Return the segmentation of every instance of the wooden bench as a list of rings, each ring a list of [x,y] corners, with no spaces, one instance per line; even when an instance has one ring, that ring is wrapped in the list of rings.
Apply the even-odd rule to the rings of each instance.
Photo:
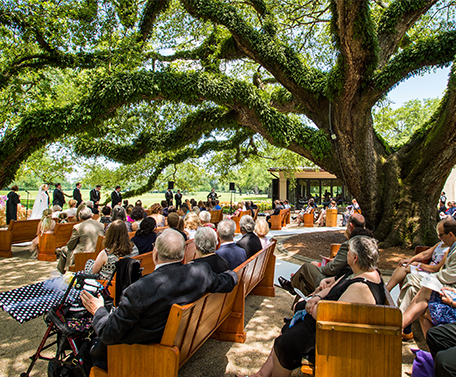
[[[56,259],[55,249],[61,247],[66,246],[71,237],[72,233],[73,227],[76,223],[67,223],[57,224],[52,232],[45,232],[39,236],[39,246],[38,244],[39,251],[37,257],[38,260],[43,261],[55,261]]]
[[[283,226],[286,226],[286,224],[284,225],[286,215],[287,211],[285,208],[284,210],[280,210],[280,213],[277,215],[271,215],[270,220],[271,225],[270,230],[281,230]]]
[[[274,296],[275,292],[273,284],[275,263],[274,249],[275,241],[269,247],[260,251],[234,270],[238,276],[238,284],[231,293],[208,293],[193,303],[182,306],[175,304],[171,308],[163,335],[160,343],[145,345],[135,344],[131,345],[121,344],[108,346],[108,372],[96,367],[91,368],[90,377],[124,377],[128,376],[143,377],[177,377],[179,368],[194,354],[209,337],[216,339],[243,343],[245,341],[244,322],[245,296],[249,294]]]
[[[223,220],[223,214],[222,210],[215,210],[211,211],[207,211],[211,214],[211,218],[210,222],[217,226],[217,224]]]
[[[338,210],[334,208],[335,209],[329,209],[329,207],[326,211],[326,224],[324,224],[328,227],[337,227],[337,218]]]
[[[255,208],[257,209],[253,209],[253,220],[256,221],[258,216],[259,210],[259,208]]]
[[[311,374],[317,377],[349,376],[354,377],[400,377],[402,368],[402,315],[385,287],[385,293],[387,297],[387,305],[376,305],[360,304],[330,301],[321,301],[317,306],[315,364],[305,363],[300,370],[305,374]]]
[[[249,211],[241,211],[238,216],[235,216],[231,217],[231,221],[232,219],[236,224],[236,228],[235,233],[241,233],[240,227],[239,223],[241,218],[246,215],[250,215],[252,213]]]
[[[305,213],[303,216],[304,223],[304,227],[314,227],[314,209],[312,209],[310,213]]]
[[[37,230],[40,219],[33,219],[31,220],[17,220],[19,221],[12,220],[9,225],[7,229],[0,229],[0,257],[5,257],[9,258],[12,257],[12,252],[11,248],[13,244],[31,241],[35,238],[37,234]]]

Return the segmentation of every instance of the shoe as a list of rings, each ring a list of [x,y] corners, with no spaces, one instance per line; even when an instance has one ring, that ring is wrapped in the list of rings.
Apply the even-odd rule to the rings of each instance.
[[[293,295],[296,295],[296,293],[290,281],[286,279],[281,276],[279,276],[278,280],[281,287]]]
[[[413,332],[409,332],[411,333],[402,333],[402,340],[405,341],[410,341],[414,339],[413,334]]]

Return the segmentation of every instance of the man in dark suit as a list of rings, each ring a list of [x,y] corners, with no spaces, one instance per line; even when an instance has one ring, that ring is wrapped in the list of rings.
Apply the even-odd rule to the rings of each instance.
[[[93,328],[104,349],[106,345],[121,343],[131,344],[138,343],[144,344],[160,342],[171,306],[175,303],[181,305],[187,304],[195,301],[207,292],[231,292],[237,283],[237,276],[232,270],[219,274],[212,272],[210,266],[205,263],[192,263],[183,265],[182,260],[184,256],[185,242],[179,233],[171,229],[166,229],[157,239],[153,256],[156,267],[154,272],[143,277],[124,290],[117,309],[109,313],[104,307],[104,302],[101,296],[97,298],[84,290],[81,294],[82,302],[89,312],[93,314]],[[94,365],[107,369],[98,359],[94,361]],[[102,359],[107,355],[100,352],[96,355]]]
[[[245,250],[247,258],[248,259],[262,249],[261,242],[257,235],[253,233],[255,227],[255,223],[252,217],[248,215],[244,215],[240,220],[239,226],[241,231],[242,237],[236,244],[237,245]]]
[[[173,194],[173,193],[170,188],[168,188],[166,193],[165,194],[165,198],[167,202],[168,206],[172,206]]]
[[[218,228],[217,228],[221,242],[221,247],[215,252],[221,257],[228,261],[231,270],[235,269],[238,266],[244,262],[247,258],[246,253],[244,249],[236,245],[233,240],[236,228],[235,222],[229,219],[227,219],[222,221],[218,224]]]
[[[55,189],[53,193],[53,205],[59,205],[62,209],[65,202],[65,200],[63,192],[61,190],[61,183],[57,183],[55,186]]]
[[[76,186],[73,192],[73,200],[74,198],[77,202],[76,208],[77,207],[82,203],[82,197],[80,189],[81,187],[81,183],[77,182],[79,183],[76,183]]]
[[[182,204],[182,195],[180,191],[181,190],[177,190],[177,193],[175,194],[176,208],[177,209],[179,209]]]
[[[101,199],[100,191],[101,189],[101,185],[96,185],[96,187],[90,191],[90,199],[94,204],[94,208],[93,212],[94,214],[98,214],[99,213],[98,206],[99,202]]]
[[[122,196],[120,192],[121,191],[121,187],[120,186],[116,186],[114,191],[111,194],[112,204],[112,208],[114,208],[114,206],[120,204],[122,201]]]

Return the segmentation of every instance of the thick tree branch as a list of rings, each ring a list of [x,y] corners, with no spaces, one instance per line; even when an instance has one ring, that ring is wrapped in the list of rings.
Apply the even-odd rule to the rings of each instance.
[[[431,8],[438,0],[396,0],[385,10],[379,22],[378,31],[378,38],[380,51],[379,56],[379,68],[385,67],[391,57],[396,51],[400,42],[410,28],[415,24],[417,20]]]
[[[139,26],[140,38],[141,41],[144,42],[148,39],[151,33],[154,24],[159,14],[164,11],[168,8],[171,2],[170,0],[148,0],[144,9],[143,15]]]
[[[241,51],[264,67],[283,85],[294,95],[302,101],[303,105],[311,110],[319,107],[318,99],[324,96],[326,83],[325,74],[316,69],[309,68],[303,65],[298,56],[292,49],[281,44],[267,32],[257,30],[246,23],[233,7],[222,2],[209,0],[181,0],[188,12],[195,17],[211,21],[217,24],[224,25],[231,33]]]
[[[196,73],[150,72],[137,72],[129,74],[121,74],[105,78],[94,85],[89,95],[77,104],[60,109],[38,111],[22,118],[20,124],[0,141],[0,186],[10,182],[21,161],[25,160],[33,150],[67,134],[76,134],[93,127],[103,121],[116,115],[116,109],[127,104],[158,100],[176,100],[189,104],[197,104],[209,100],[233,110],[237,113],[236,121],[240,125],[260,134],[273,144],[284,147],[295,145],[299,152],[322,166],[330,165],[332,160],[328,138],[325,133],[303,125],[298,121],[281,114],[265,101],[262,93],[254,85],[221,76]]]
[[[393,58],[389,62],[383,69],[374,75],[372,80],[368,85],[371,95],[371,105],[375,104],[381,97],[385,93],[392,89],[395,85],[413,75],[424,71],[430,67],[445,67],[450,65],[453,60],[456,53],[456,30],[450,32],[442,33],[434,37],[427,38],[419,41],[415,44],[407,47]]]

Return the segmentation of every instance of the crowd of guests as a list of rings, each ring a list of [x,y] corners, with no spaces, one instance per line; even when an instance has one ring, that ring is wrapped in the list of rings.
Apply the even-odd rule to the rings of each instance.
[[[269,225],[266,219],[253,220],[255,206],[250,202],[241,202],[237,210],[252,210],[252,215],[242,216],[239,222],[241,238],[235,243],[236,223],[228,217],[217,224],[211,223],[211,210],[219,206],[216,200],[200,201],[186,200],[178,208],[168,205],[167,201],[156,203],[147,212],[139,200],[132,206],[125,201],[114,206],[101,208],[101,215],[97,221],[93,219],[93,203],[82,202],[78,207],[70,200],[72,215],[80,222],[73,227],[73,233],[66,247],[59,251],[59,269],[63,274],[72,262],[74,253],[94,250],[99,235],[105,235],[102,253],[86,264],[86,271],[107,280],[113,275],[118,258],[129,257],[153,251],[156,270],[133,284],[124,291],[117,310],[110,313],[104,307],[104,300],[83,292],[82,299],[85,306],[94,316],[93,327],[105,350],[93,356],[96,365],[106,369],[106,345],[116,343],[140,343],[160,341],[170,307],[173,303],[184,304],[194,301],[206,292],[224,292],[232,290],[237,283],[237,275],[231,271],[269,244]],[[280,335],[275,341],[269,357],[255,376],[288,375],[301,364],[302,357],[313,362],[315,357],[316,308],[320,299],[381,305],[385,303],[384,283],[377,269],[379,254],[377,244],[371,231],[366,228],[358,203],[354,199],[346,214],[346,241],[341,246],[335,257],[324,266],[316,262],[304,263],[289,280],[282,276],[278,279],[281,286],[294,296],[293,318],[286,321]],[[411,258],[401,260],[386,287],[390,291],[397,285],[401,287],[398,305],[403,314],[403,339],[412,339],[410,324],[418,318],[435,362],[436,376],[452,376],[456,369],[456,224],[453,210],[438,223],[436,231],[441,242]],[[44,211],[37,233],[52,231],[58,221],[66,221],[61,209],[55,211],[48,209]],[[182,264],[186,240],[194,239],[198,257],[187,265]],[[425,275],[436,279],[444,288],[436,290],[421,284]],[[316,203],[310,199],[307,205],[297,216],[298,223],[303,219],[299,216],[315,211]],[[289,208],[288,202],[277,200],[274,211]],[[325,212],[321,211],[316,221],[324,221]],[[32,243],[32,250],[36,252],[38,236]],[[331,200],[327,208],[336,208],[336,202]],[[455,206],[450,202],[444,214]]]

